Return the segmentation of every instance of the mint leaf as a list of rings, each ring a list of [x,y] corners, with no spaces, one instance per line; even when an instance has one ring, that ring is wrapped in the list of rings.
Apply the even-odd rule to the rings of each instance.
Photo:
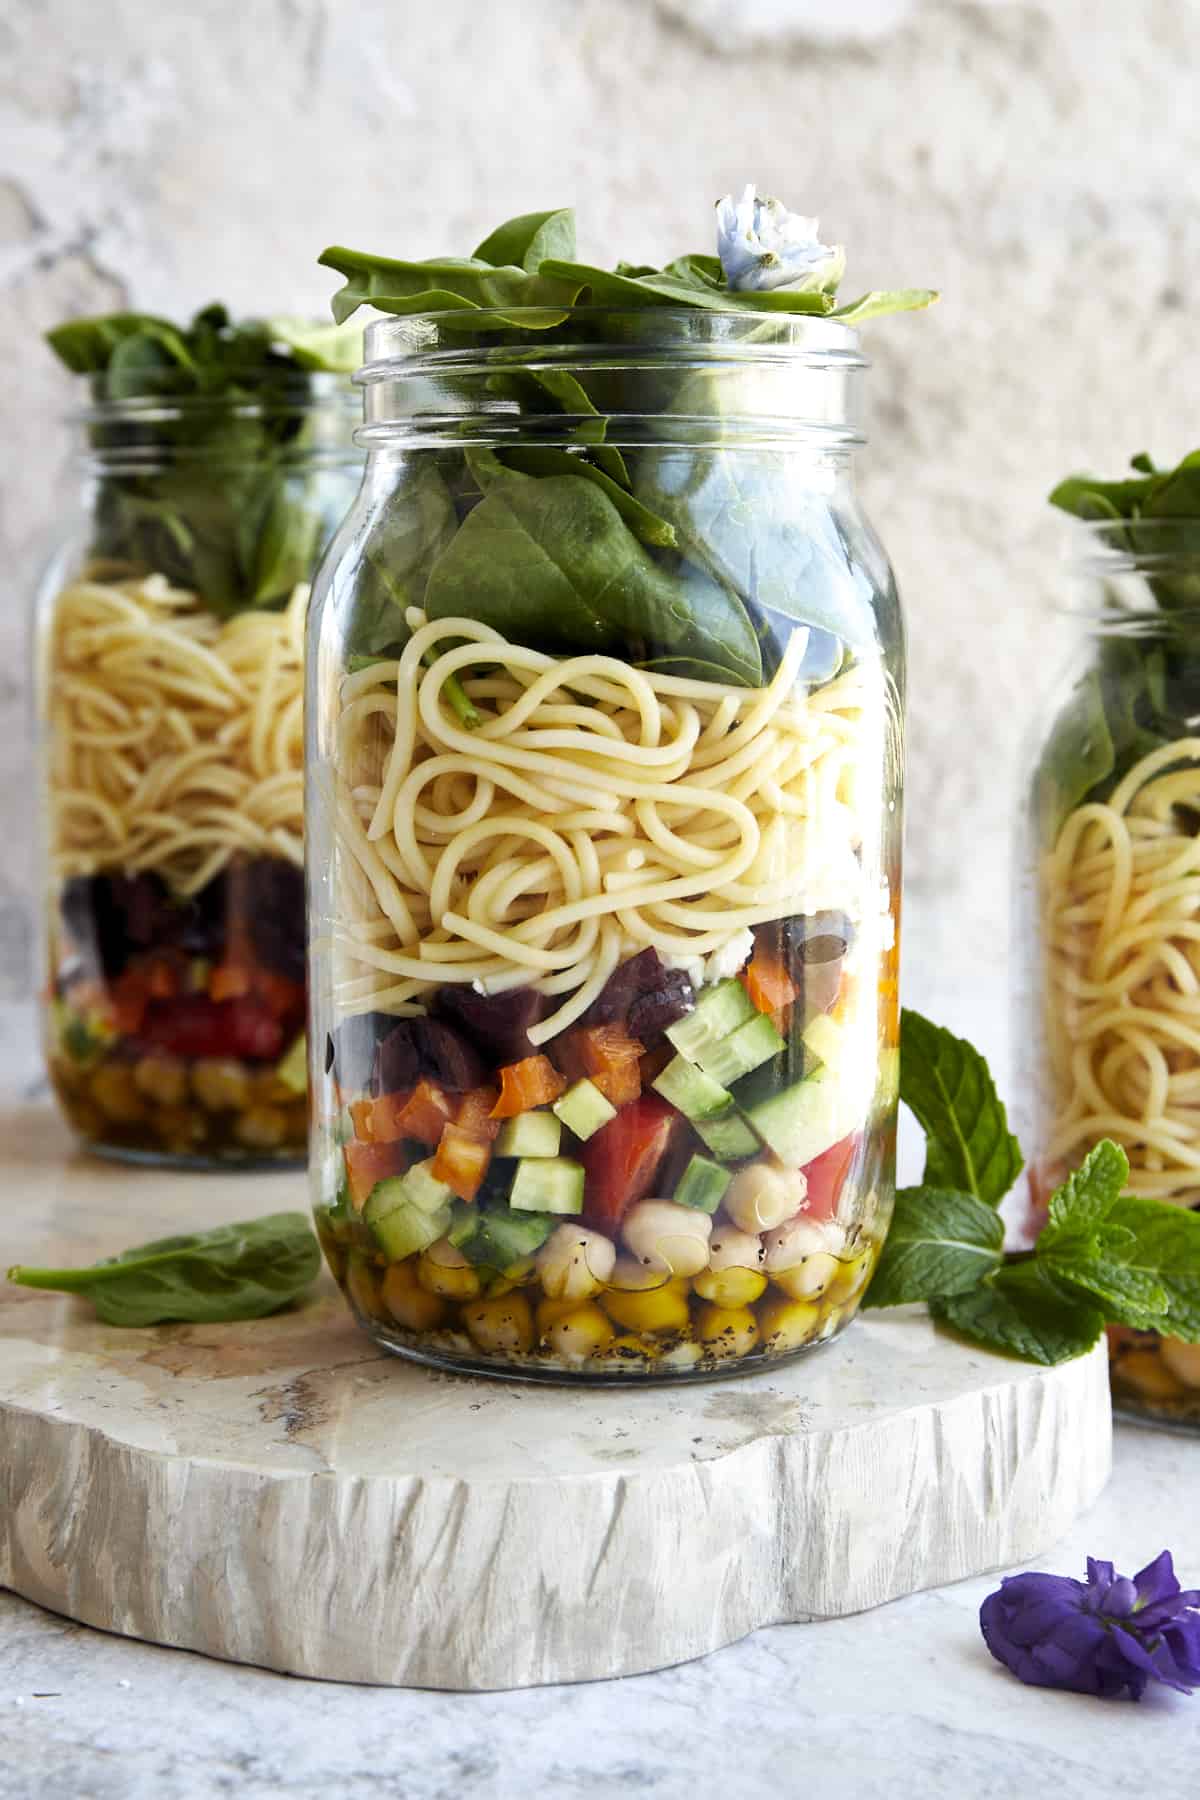
[[[1037,1260],[1060,1287],[1072,1292],[1084,1291],[1102,1301],[1110,1318],[1138,1329],[1154,1329],[1194,1342],[1200,1341],[1200,1214],[1143,1197],[1125,1196],[1114,1198],[1104,1223],[1092,1236],[1056,1234],[1044,1248],[1049,1228],[1037,1245]]]
[[[1006,1265],[970,1293],[931,1301],[930,1307],[935,1318],[983,1346],[1048,1366],[1085,1354],[1097,1341],[1104,1326],[1104,1314],[1085,1298],[1070,1299],[1049,1282],[1035,1260]]]
[[[1088,1153],[1080,1167],[1071,1174],[1053,1194],[1048,1208],[1048,1223],[1039,1240],[1039,1250],[1046,1249],[1066,1237],[1093,1231],[1107,1221],[1129,1177],[1129,1163],[1124,1151],[1111,1140],[1103,1139]]]
[[[1002,1265],[1003,1224],[994,1209],[969,1194],[923,1186],[898,1191],[891,1226],[864,1305],[882,1307],[966,1293]]]
[[[923,1181],[927,1187],[962,1191],[992,1206],[998,1205],[1012,1186],[1023,1165],[1020,1148],[1007,1126],[1007,1117],[984,1058],[970,1044],[908,1009],[902,1013],[900,1095],[927,1134],[927,1155]]]

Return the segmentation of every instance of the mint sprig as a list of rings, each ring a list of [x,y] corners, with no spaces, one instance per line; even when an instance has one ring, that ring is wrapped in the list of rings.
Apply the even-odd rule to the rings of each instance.
[[[1101,1140],[1051,1198],[1048,1222],[1032,1251],[1003,1252],[1003,1224],[996,1210],[1024,1164],[985,1060],[970,1044],[908,1010],[902,1018],[900,1093],[926,1133],[925,1181],[898,1194],[893,1224],[864,1304],[879,1307],[926,1300],[937,1320],[979,1344],[1049,1366],[1082,1354],[1094,1345],[1107,1321],[1200,1342],[1200,1213],[1124,1193],[1130,1169],[1124,1152],[1110,1140]]]

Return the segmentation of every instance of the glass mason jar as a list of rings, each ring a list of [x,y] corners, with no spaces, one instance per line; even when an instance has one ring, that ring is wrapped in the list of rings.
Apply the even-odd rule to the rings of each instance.
[[[75,417],[84,490],[38,592],[35,681],[40,715],[45,1051],[51,1080],[68,1120],[86,1147],[123,1158],[194,1165],[301,1160],[306,1152],[305,931],[303,864],[303,636],[309,577],[317,554],[349,506],[363,469],[352,435],[360,408],[349,380],[266,366],[241,372],[237,396],[182,393],[164,371],[125,372],[121,398],[112,398],[102,376],[81,378],[85,398]]]
[[[1176,521],[1091,524],[1077,571],[1086,589],[1078,645],[1050,701],[1034,767],[1021,868],[1019,929],[1032,953],[1031,1010],[1017,1038],[1031,1047],[1029,1117],[1038,1151],[1029,1171],[1033,1224],[1040,1229],[1051,1192],[1100,1138],[1116,1140],[1129,1156],[1129,1193],[1187,1207],[1200,1206],[1200,523]],[[1108,1330],[1113,1401],[1125,1412],[1200,1429],[1200,1347],[1115,1325]]]
[[[856,1311],[890,1220],[894,1180],[903,640],[896,586],[851,485],[855,390],[863,364],[853,330],[808,318],[579,310],[406,318],[367,329],[365,486],[317,578],[308,641],[308,805],[314,1202],[326,1256],[363,1328],[382,1346],[442,1368],[560,1380],[681,1379],[757,1368],[831,1338]]]

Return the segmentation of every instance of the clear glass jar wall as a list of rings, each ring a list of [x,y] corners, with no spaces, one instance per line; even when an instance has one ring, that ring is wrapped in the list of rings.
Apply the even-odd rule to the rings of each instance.
[[[363,463],[352,442],[358,400],[347,380],[267,369],[243,372],[237,397],[178,393],[165,373],[138,370],[116,400],[98,377],[87,381],[88,400],[74,421],[81,434],[84,487],[38,594],[36,683],[41,717],[41,827],[44,879],[45,1050],[51,1079],[69,1121],[87,1147],[123,1157],[199,1164],[304,1158],[307,1136],[303,847],[303,628],[314,558],[351,504]]]
[[[1032,1016],[1020,1021],[1020,1040],[1032,1046],[1033,1122],[1037,1152],[1030,1173],[1033,1225],[1040,1228],[1052,1189],[1101,1137],[1116,1140],[1129,1155],[1131,1193],[1188,1207],[1200,1206],[1200,570],[1194,522],[1095,524],[1079,571],[1086,604],[1079,614],[1080,642],[1048,708],[1034,769],[1022,870],[1021,926],[1034,968]],[[1113,1398],[1121,1410],[1200,1429],[1200,1348],[1116,1325],[1108,1330]]]
[[[899,607],[888,565],[852,493],[852,394],[862,365],[854,332],[822,321],[577,312],[463,324],[463,316],[381,323],[367,332],[365,486],[315,588],[309,640],[308,777],[315,1212],[327,1258],[363,1328],[391,1350],[443,1366],[551,1379],[662,1379],[737,1372],[827,1341],[856,1311],[887,1228],[893,1197],[903,653]]]

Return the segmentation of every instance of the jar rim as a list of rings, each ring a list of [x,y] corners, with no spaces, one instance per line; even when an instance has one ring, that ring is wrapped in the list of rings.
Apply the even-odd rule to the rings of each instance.
[[[147,371],[133,391],[115,396],[104,391],[105,372],[74,376],[76,402],[63,415],[70,425],[127,424],[158,424],[186,418],[203,418],[220,412],[228,416],[252,419],[277,414],[340,408],[358,414],[361,404],[350,373],[298,369],[282,370],[265,364],[239,369],[235,393],[228,389],[205,393],[189,385],[186,371],[167,370]]]
[[[709,360],[804,363],[851,368],[869,367],[856,329],[826,315],[752,310],[732,312],[667,305],[625,309],[610,306],[461,308],[383,316],[370,321],[364,329],[364,362],[353,379],[363,386],[432,367],[492,367],[516,356],[525,367],[542,360],[562,362],[623,354],[643,359],[658,353],[677,361],[682,353]],[[576,322],[592,329],[606,321],[610,328],[605,334],[566,338],[538,336]],[[495,335],[509,341],[479,342],[480,337]]]

